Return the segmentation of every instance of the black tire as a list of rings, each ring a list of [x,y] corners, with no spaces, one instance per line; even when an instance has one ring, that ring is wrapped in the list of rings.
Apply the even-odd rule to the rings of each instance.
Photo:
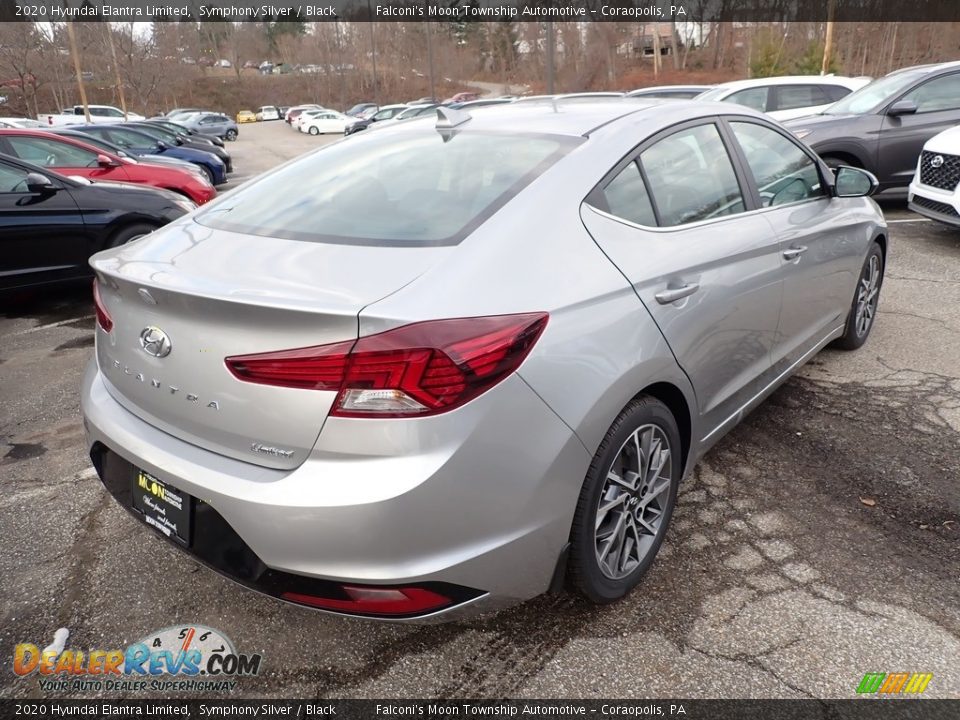
[[[104,248],[114,248],[125,244],[137,239],[154,231],[157,227],[144,223],[139,223],[125,226],[116,231],[105,244]]]
[[[680,433],[672,413],[661,401],[649,396],[641,396],[630,403],[616,419],[601,443],[587,473],[577,505],[572,526],[568,576],[574,589],[595,603],[606,604],[620,599],[638,584],[651,565],[661,545],[671,518],[683,469]],[[613,468],[629,455],[628,440],[633,448],[633,435],[643,428],[654,428],[660,432],[654,434],[660,443],[664,438],[669,446],[669,469],[665,468],[649,484],[663,489],[657,494],[657,502],[650,501],[644,510],[641,502],[621,485],[607,480],[611,471],[618,472],[618,477],[628,477],[624,467]],[[623,528],[624,544],[632,533],[632,545],[639,549],[641,536],[646,544],[644,553],[637,552],[636,562],[627,562],[617,571],[625,573],[622,577],[611,577],[610,568],[603,569],[598,554],[607,544],[599,536],[605,533],[604,526],[632,523],[637,527],[637,513],[652,513],[654,503],[659,514],[654,533],[641,533]],[[620,494],[630,496],[622,502],[623,509],[617,519],[610,516],[619,510],[606,510],[599,527],[597,521],[601,500],[620,502]],[[648,479],[639,476],[635,483],[637,493]],[[614,564],[619,565],[628,551],[619,552]],[[615,529],[608,537],[618,536]],[[663,457],[651,452],[650,457]]]
[[[833,343],[836,348],[849,351],[859,349],[867,340],[875,322],[884,273],[884,258],[882,248],[875,240],[870,247],[857,280],[843,335]],[[877,273],[874,286],[871,279],[875,269]],[[862,313],[860,310],[861,302],[865,302]]]
[[[210,184],[216,186],[216,178],[212,170],[210,170],[207,166],[203,165],[199,165],[199,166],[206,176]]]
[[[238,131],[231,128],[226,131],[225,136],[226,141],[235,141],[238,136]]]

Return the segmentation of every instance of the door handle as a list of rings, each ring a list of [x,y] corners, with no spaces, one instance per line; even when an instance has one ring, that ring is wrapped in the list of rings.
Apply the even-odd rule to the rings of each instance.
[[[788,260],[792,260],[797,258],[808,250],[807,246],[794,246],[787,249],[782,252],[783,257]]]
[[[667,305],[689,296],[698,291],[700,287],[698,283],[689,283],[677,288],[669,288],[656,294],[655,298],[659,304]]]

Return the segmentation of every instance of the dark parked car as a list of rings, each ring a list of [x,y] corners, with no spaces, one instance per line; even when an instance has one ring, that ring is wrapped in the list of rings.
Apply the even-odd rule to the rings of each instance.
[[[91,276],[88,257],[101,250],[120,245],[147,234],[197,207],[189,200],[173,192],[135,185],[76,180],[12,158],[1,156],[0,164],[0,291],[17,290],[37,285],[66,281]]]
[[[157,139],[163,141],[172,146],[180,146],[212,153],[221,159],[224,163],[228,173],[233,171],[231,155],[225,149],[199,139],[195,139],[184,132],[177,132],[149,122],[125,123],[126,126],[140,129]]]
[[[922,147],[933,136],[960,123],[960,61],[942,64],[912,67],[899,70],[877,80],[833,104],[821,114],[787,121],[783,124],[813,149],[832,167],[847,165],[867,169],[876,176],[882,189],[907,186],[912,179]]]
[[[164,119],[154,118],[149,120],[143,121],[147,124],[158,126],[179,134],[186,134],[193,140],[200,140],[220,147],[224,147],[224,141],[216,135],[197,131],[181,123],[180,120],[174,121]]]
[[[157,139],[142,128],[125,125],[95,125],[73,126],[79,131],[105,140],[122,148],[134,156],[153,155],[165,155],[192,163],[202,170],[211,184],[216,186],[227,182],[227,171],[223,162],[211,152],[183,146],[173,145]]]
[[[75,139],[123,158],[133,159],[148,164],[156,164],[179,168],[201,176],[206,177],[205,173],[197,166],[187,161],[167,156],[147,154],[136,154],[104,139],[75,129],[76,125],[63,128],[59,128],[49,131],[56,135]]]
[[[372,114],[377,110],[378,105],[374,103],[358,103],[345,112],[346,115],[357,117],[365,117]]]
[[[409,107],[404,104],[395,104],[397,105],[382,106],[371,116],[359,119],[347,126],[343,135],[350,135],[368,128],[372,123],[391,119]]]

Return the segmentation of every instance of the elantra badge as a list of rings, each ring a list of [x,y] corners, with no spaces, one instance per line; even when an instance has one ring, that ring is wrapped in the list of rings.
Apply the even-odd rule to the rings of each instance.
[[[170,340],[166,333],[159,328],[154,326],[149,326],[144,328],[140,335],[140,342],[143,349],[149,355],[159,358],[165,357],[170,354],[172,348]]]

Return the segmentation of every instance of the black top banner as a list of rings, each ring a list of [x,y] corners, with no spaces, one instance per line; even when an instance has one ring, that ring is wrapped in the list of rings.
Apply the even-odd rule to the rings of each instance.
[[[184,720],[188,718],[250,718],[316,720],[430,720],[455,718],[459,720],[529,720],[587,718],[591,720],[642,720],[675,718],[685,720],[956,720],[960,715],[960,700],[924,700],[918,699],[799,700],[428,700],[300,700],[270,699],[244,700],[210,699],[158,700],[0,700],[0,717],[39,720],[73,718],[140,718]]]
[[[834,20],[840,22],[931,22],[960,21],[960,0],[836,0],[832,3],[827,0],[268,0],[65,0],[3,0],[0,20],[52,22],[69,21],[92,22],[106,21],[289,22],[388,22],[392,21],[419,22],[546,21],[579,22],[781,22]]]

